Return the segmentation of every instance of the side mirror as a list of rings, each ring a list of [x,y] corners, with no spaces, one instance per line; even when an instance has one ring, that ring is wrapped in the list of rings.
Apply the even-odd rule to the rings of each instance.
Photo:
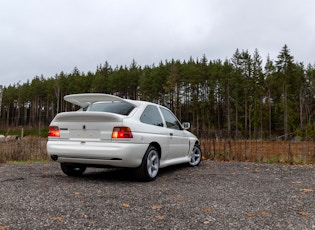
[[[189,122],[183,122],[182,125],[182,127],[186,130],[190,128],[191,126]]]

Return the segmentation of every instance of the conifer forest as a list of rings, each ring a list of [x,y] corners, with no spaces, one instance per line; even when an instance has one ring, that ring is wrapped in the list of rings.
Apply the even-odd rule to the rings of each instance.
[[[71,73],[60,72],[54,76],[36,76],[24,83],[14,83],[3,88],[2,100],[0,114],[0,130],[3,134],[9,129],[22,127],[26,130],[47,127],[55,115],[60,112],[77,110],[78,108],[64,101],[63,97],[68,94],[81,93],[104,93],[116,95],[125,98],[143,100],[154,102],[169,107],[181,121],[189,121],[191,125],[191,131],[201,138],[226,138],[271,140],[278,139],[287,140],[297,137],[303,139],[313,140],[315,136],[315,63],[308,63],[298,62],[290,52],[288,46],[284,45],[275,60],[271,60],[268,55],[264,61],[257,49],[253,53],[237,49],[230,59],[222,60],[208,60],[206,55],[196,59],[182,60],[164,60],[149,66],[140,66],[134,59],[129,66],[111,66],[106,62],[97,66],[95,71],[83,73],[76,66]]]

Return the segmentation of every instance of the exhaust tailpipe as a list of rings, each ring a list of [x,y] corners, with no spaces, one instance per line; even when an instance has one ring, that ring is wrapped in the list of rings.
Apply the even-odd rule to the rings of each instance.
[[[54,161],[57,161],[58,160],[58,156],[56,155],[51,155],[51,159]]]

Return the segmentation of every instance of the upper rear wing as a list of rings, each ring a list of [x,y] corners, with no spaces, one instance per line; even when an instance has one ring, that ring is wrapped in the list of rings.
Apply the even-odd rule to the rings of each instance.
[[[105,101],[112,102],[123,102],[135,105],[129,100],[126,100],[117,96],[112,95],[108,94],[94,93],[84,93],[82,94],[72,94],[64,96],[64,100],[71,103],[79,106],[82,108],[84,108],[95,102],[107,102]]]

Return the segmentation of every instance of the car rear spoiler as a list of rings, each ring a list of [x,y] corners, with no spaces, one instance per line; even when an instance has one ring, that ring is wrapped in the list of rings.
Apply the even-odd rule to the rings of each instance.
[[[95,102],[107,102],[105,101],[112,102],[123,102],[135,105],[130,100],[126,100],[117,96],[112,95],[108,94],[94,93],[85,93],[83,94],[73,94],[64,96],[64,100],[71,103],[79,106],[82,108],[84,108],[91,104]]]

